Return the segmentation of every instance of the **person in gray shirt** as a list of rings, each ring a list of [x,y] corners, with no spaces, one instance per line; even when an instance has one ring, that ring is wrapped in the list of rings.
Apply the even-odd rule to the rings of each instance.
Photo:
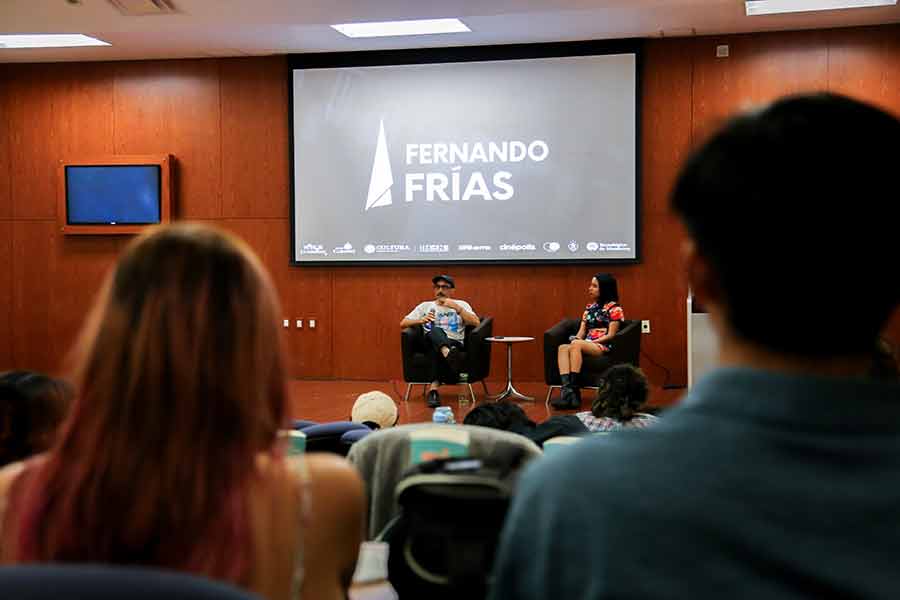
[[[589,438],[534,463],[522,477],[506,521],[494,567],[493,599],[704,598],[847,598],[900,598],[900,385],[870,377],[877,338],[900,300],[896,217],[887,216],[897,203],[896,150],[900,145],[900,120],[876,108],[841,96],[822,94],[787,98],[731,121],[687,161],[674,188],[672,205],[688,231],[684,262],[691,288],[708,309],[720,340],[719,368],[697,383],[681,403],[652,428]]]
[[[432,277],[434,300],[422,302],[401,320],[401,328],[420,326],[424,329],[430,365],[431,381],[427,395],[427,405],[433,408],[440,405],[439,393],[441,365],[445,365],[452,370],[454,377],[459,374],[462,362],[461,351],[464,346],[466,326],[479,326],[480,319],[467,301],[452,298],[456,283],[451,276],[443,274]]]

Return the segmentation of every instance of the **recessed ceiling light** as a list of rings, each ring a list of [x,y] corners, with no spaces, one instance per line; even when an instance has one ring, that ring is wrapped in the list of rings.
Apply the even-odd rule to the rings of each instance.
[[[461,21],[457,18],[445,18],[443,19],[432,19],[378,22],[351,23],[332,25],[331,27],[348,37],[354,38],[361,37],[407,36],[416,35],[470,32],[471,30]]]
[[[784,13],[832,10],[884,6],[892,6],[897,4],[897,0],[746,0],[745,7],[747,16]]]
[[[0,35],[0,49],[19,48],[40,48],[63,47],[96,46],[109,46],[110,44],[101,40],[81,34],[15,34],[7,35]]]

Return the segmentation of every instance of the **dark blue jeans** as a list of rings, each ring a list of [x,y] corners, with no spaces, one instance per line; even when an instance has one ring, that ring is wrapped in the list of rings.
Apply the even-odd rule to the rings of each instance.
[[[430,332],[426,333],[426,351],[430,364],[429,375],[432,382],[437,381],[448,383],[456,383],[457,377],[448,366],[446,361],[441,352],[441,347],[456,347],[462,350],[464,346],[462,342],[448,338],[445,331],[438,327],[434,326]]]

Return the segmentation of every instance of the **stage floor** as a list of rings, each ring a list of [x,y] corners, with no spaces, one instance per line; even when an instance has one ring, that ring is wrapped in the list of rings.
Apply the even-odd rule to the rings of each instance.
[[[321,422],[349,420],[352,407],[358,395],[371,390],[380,390],[392,396],[400,407],[400,424],[430,421],[433,410],[426,406],[422,386],[414,386],[408,402],[401,402],[407,386],[403,381],[303,380],[290,380],[291,417]],[[539,422],[554,414],[566,414],[576,411],[558,411],[544,407],[548,387],[542,382],[515,382],[518,390],[537,399],[534,403],[524,402],[519,403],[532,420]],[[442,403],[451,407],[457,422],[461,422],[465,415],[474,405],[470,402],[461,406],[458,396],[466,391],[463,386],[447,385],[440,388]],[[664,407],[677,403],[686,390],[682,389],[666,390],[652,386],[650,400],[651,406]],[[589,410],[595,390],[582,390],[582,410]],[[495,395],[504,389],[506,383],[496,382],[487,382],[488,391]],[[480,382],[472,385],[479,403],[487,402]],[[553,397],[559,396],[556,390]]]

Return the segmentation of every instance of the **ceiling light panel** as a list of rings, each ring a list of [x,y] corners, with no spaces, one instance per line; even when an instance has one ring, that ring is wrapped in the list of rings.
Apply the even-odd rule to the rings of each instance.
[[[109,46],[110,44],[101,40],[81,34],[13,34],[9,35],[0,35],[0,49],[23,48],[47,48],[93,46]]]
[[[884,6],[893,6],[897,4],[897,0],[747,0],[745,4],[746,16],[787,13],[835,10]]]
[[[348,37],[354,38],[421,35],[470,32],[471,31],[463,22],[456,18],[413,20],[338,24],[331,27]]]

